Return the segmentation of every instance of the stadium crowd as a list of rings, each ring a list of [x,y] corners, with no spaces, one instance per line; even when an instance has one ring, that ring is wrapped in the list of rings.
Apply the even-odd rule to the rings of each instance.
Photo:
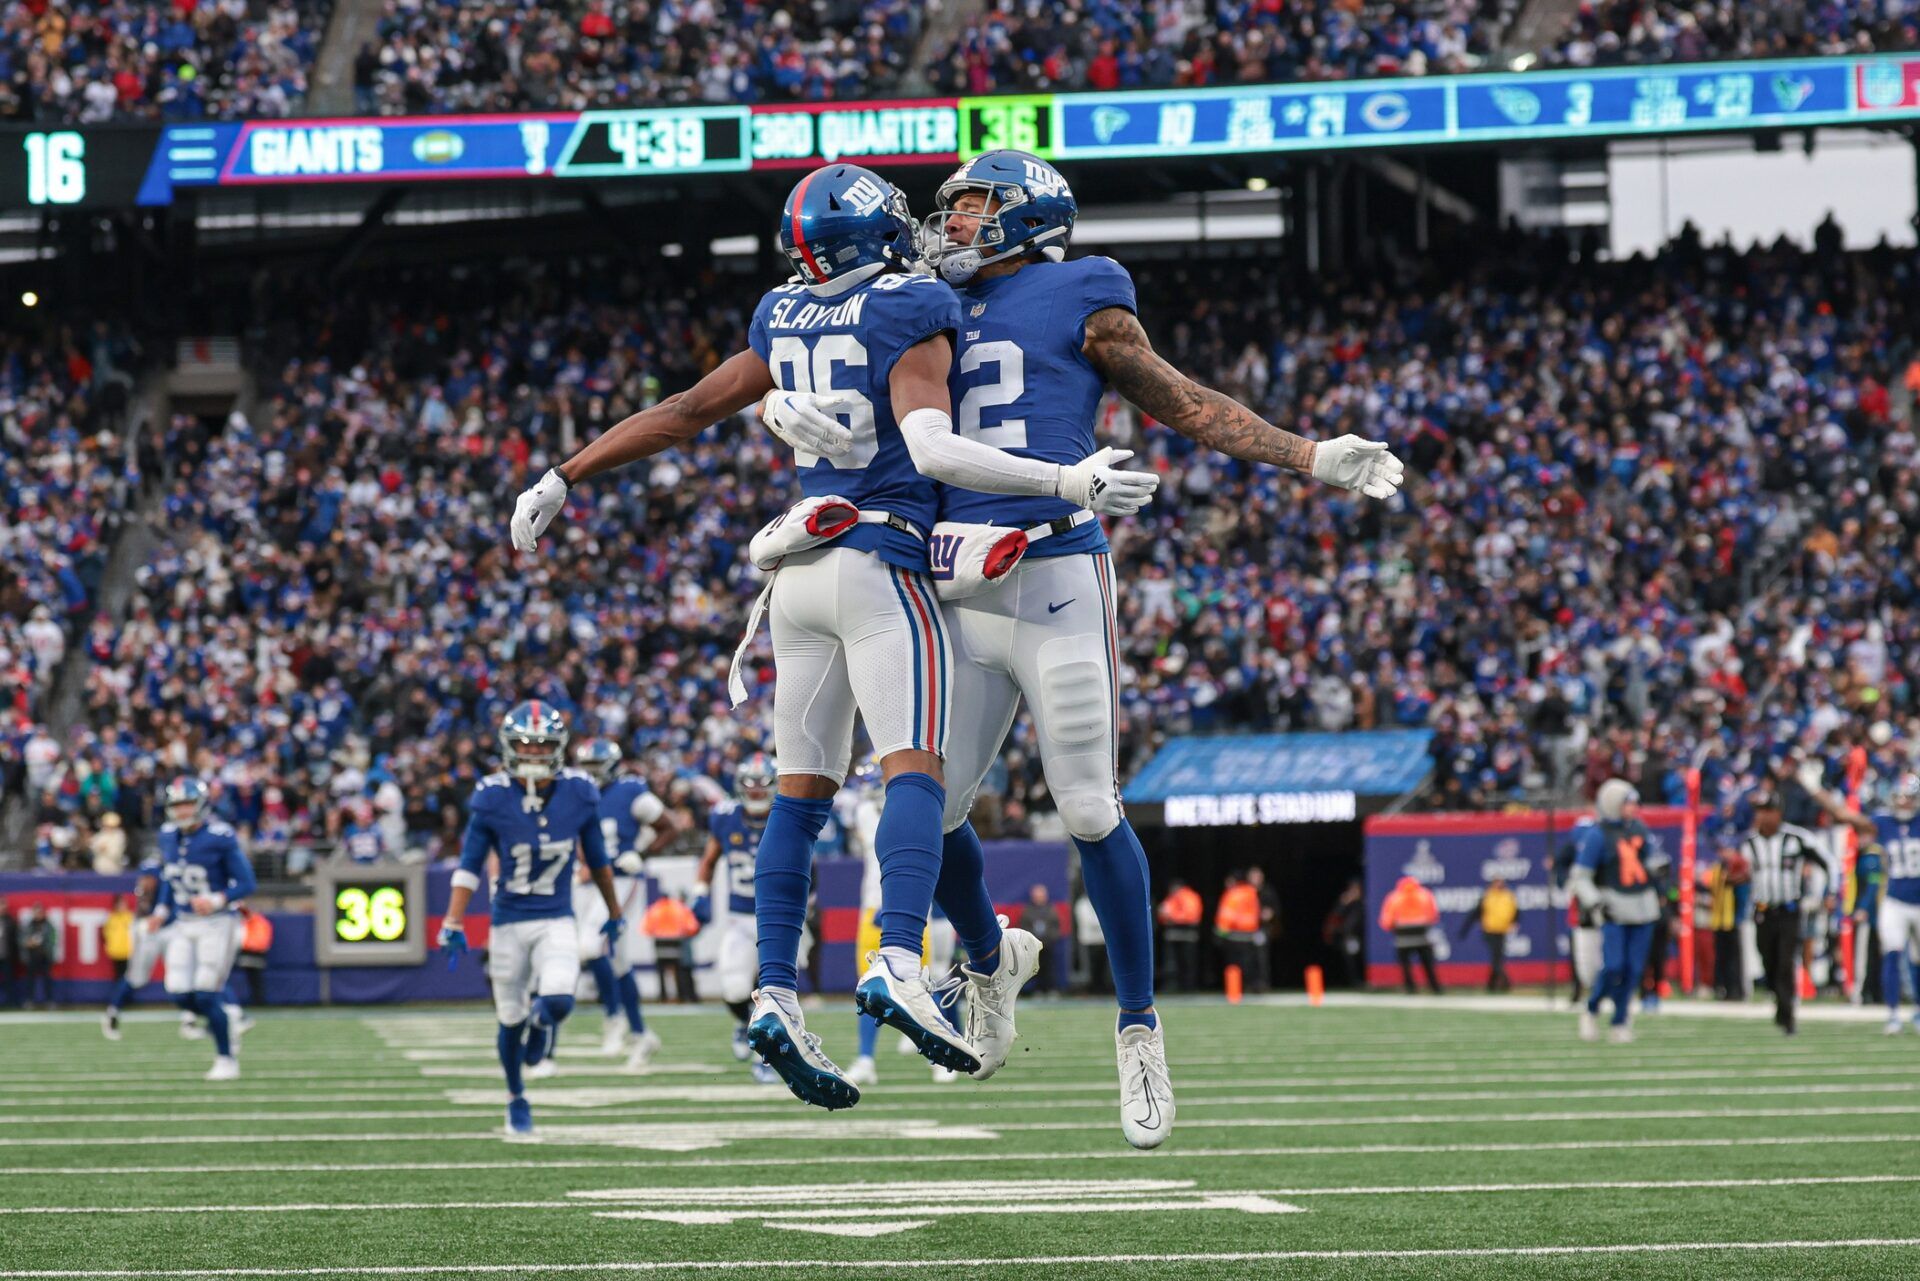
[[[1822,0],[1812,3],[1772,0],[1704,0],[1688,3],[1665,0],[1602,0],[1580,4],[1574,24],[1542,58],[1542,65],[1579,67],[1699,61],[1720,59],[1807,56],[1910,50],[1920,47],[1920,10],[1906,0]]]
[[[1652,800],[1677,800],[1683,768],[1704,753],[1710,799],[1732,795],[1791,744],[1832,770],[1860,725],[1881,719],[1920,742],[1908,670],[1920,622],[1920,494],[1910,416],[1914,266],[1898,254],[1713,249],[1685,239],[1656,262],[1568,266],[1563,246],[1510,237],[1478,269],[1444,278],[1413,268],[1372,281],[1299,280],[1258,259],[1137,267],[1145,320],[1168,358],[1306,435],[1384,435],[1407,458],[1413,485],[1392,510],[1212,456],[1109,399],[1100,432],[1165,474],[1153,508],[1112,531],[1120,577],[1125,769],[1135,769],[1166,735],[1227,729],[1433,726],[1439,805],[1491,807],[1549,781],[1574,790],[1620,774]],[[188,767],[221,779],[221,809],[265,845],[324,837],[353,820],[446,852],[500,710],[529,695],[567,707],[583,731],[614,735],[675,802],[701,808],[730,785],[733,762],[768,741],[767,695],[729,714],[724,677],[757,578],[741,554],[748,536],[787,502],[789,459],[745,419],[581,492],[540,557],[515,558],[501,534],[515,493],[574,440],[690,381],[740,345],[759,281],[730,275],[647,277],[575,263],[405,274],[282,311],[284,349],[304,352],[265,380],[257,411],[222,424],[179,419],[155,445],[176,462],[161,539],[127,625],[88,632],[90,728],[64,746],[79,790],[97,762],[121,779],[126,824],[143,825],[141,780]],[[980,825],[996,835],[1045,830],[1049,803],[1024,720],[986,790]],[[750,685],[770,678],[764,632]]]
[[[332,0],[104,0],[79,4],[45,0],[5,0],[0,10],[0,118],[87,124],[129,120],[181,121],[284,116],[300,111],[307,91],[307,75],[325,35]]]
[[[394,0],[380,24],[379,40],[359,50],[354,79],[358,109],[388,114],[587,108],[697,102],[738,103],[880,97],[897,92],[922,28],[922,7],[907,0],[831,0],[825,3],[747,0],[663,0],[659,3],[502,3],[471,5]]]

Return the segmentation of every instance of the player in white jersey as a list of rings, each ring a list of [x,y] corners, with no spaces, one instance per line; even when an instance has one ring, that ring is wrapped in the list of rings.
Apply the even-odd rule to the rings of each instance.
[[[943,862],[937,897],[971,956],[994,955],[1004,935],[982,883],[980,845],[967,820],[978,785],[997,756],[1023,696],[1034,719],[1049,790],[1080,855],[1083,878],[1107,939],[1120,1011],[1116,1026],[1124,1135],[1135,1147],[1156,1147],[1170,1133],[1174,1110],[1163,1037],[1153,1002],[1152,911],[1144,853],[1121,808],[1116,766],[1119,665],[1114,621],[1116,588],[1105,536],[1090,514],[1048,496],[994,496],[963,484],[944,486],[934,565],[955,647],[955,702],[969,711],[950,740]],[[1382,443],[1347,436],[1317,444],[1270,424],[1224,395],[1194,383],[1155,354],[1136,316],[1132,281],[1117,263],[1100,257],[1064,260],[1078,209],[1064,176],[1034,155],[1002,150],[971,159],[942,186],[926,239],[940,275],[960,289],[962,321],[954,378],[959,433],[1026,458],[1056,461],[1091,451],[1096,410],[1107,384],[1175,431],[1238,459],[1274,465],[1380,499],[1395,493],[1403,468]],[[990,974],[971,971],[971,1036],[1006,996]]]
[[[1150,499],[1158,477],[1114,469],[1114,450],[1094,450],[1075,462],[1021,458],[954,433],[948,379],[961,319],[950,288],[919,273],[918,231],[897,188],[859,166],[835,163],[803,177],[783,208],[778,240],[798,275],[763,298],[748,329],[749,350],[730,358],[693,388],[621,422],[522,494],[512,522],[513,544],[529,553],[578,481],[685,441],[716,420],[760,401],[763,420],[794,447],[803,501],[755,538],[754,562],[773,575],[749,623],[749,642],[763,612],[771,619],[777,679],[774,698],[779,791],[756,857],[758,990],[749,1037],[801,1100],[829,1108],[852,1107],[860,1095],[806,1030],[797,997],[797,960],[811,882],[811,850],[848,768],[857,711],[887,775],[887,802],[878,836],[883,877],[882,942],[860,982],[855,1002],[912,1037],[928,1060],[983,1075],[998,1067],[1011,1034],[983,1046],[946,1022],[926,984],[917,948],[939,879],[952,670],[948,636],[928,574],[927,539],[937,508],[936,480],[989,492],[1058,496],[1073,505],[1129,515]],[[744,680],[735,679],[735,702],[747,696]]]

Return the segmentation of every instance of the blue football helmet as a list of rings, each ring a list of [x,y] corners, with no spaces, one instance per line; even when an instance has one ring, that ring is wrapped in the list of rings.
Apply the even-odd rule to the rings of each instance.
[[[1023,151],[1003,150],[984,153],[966,163],[939,187],[936,211],[925,220],[925,256],[950,285],[964,285],[987,263],[1026,253],[1038,253],[1055,262],[1063,259],[1079,209],[1065,177],[1049,163]],[[976,220],[971,236],[949,237],[948,225],[955,216]],[[979,193],[987,198],[977,211],[956,211],[955,202],[966,193]]]
[[[204,820],[210,804],[210,793],[206,784],[198,778],[183,776],[170,782],[163,793],[163,810],[167,820],[180,830],[190,831],[199,827]]]
[[[771,810],[777,785],[777,769],[772,758],[761,752],[756,752],[740,765],[735,773],[735,789],[740,806],[745,813],[756,818],[765,816]]]
[[[778,237],[779,247],[796,269],[796,279],[817,296],[833,296],[891,267],[913,270],[919,265],[916,225],[903,192],[867,168],[849,164],[834,164],[811,172],[792,189],[783,208]]]
[[[517,705],[506,714],[497,732],[505,771],[512,777],[525,781],[530,792],[536,783],[554,778],[562,767],[570,734],[565,716],[551,704],[536,699]]]
[[[1899,778],[1892,789],[1890,796],[1890,809],[1897,818],[1904,820],[1911,818],[1920,812],[1920,775],[1909,771]]]
[[[600,787],[607,786],[624,757],[617,743],[610,739],[593,738],[584,740],[575,747],[574,760],[576,767],[583,771]]]

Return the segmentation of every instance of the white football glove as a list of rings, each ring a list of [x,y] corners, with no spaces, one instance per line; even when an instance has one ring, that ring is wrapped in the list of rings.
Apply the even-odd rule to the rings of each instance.
[[[1099,514],[1124,516],[1135,514],[1152,500],[1160,479],[1156,472],[1123,470],[1117,465],[1133,456],[1132,451],[1105,447],[1072,465],[1062,467],[1056,491],[1057,496],[1077,507],[1087,508]]]
[[[1404,479],[1404,467],[1400,460],[1389,452],[1385,442],[1371,441],[1348,433],[1330,441],[1320,441],[1315,445],[1312,472],[1313,478],[1334,486],[1378,499],[1390,499],[1399,489]]]
[[[510,524],[511,544],[521,552],[534,552],[538,540],[564,505],[570,488],[567,482],[555,470],[549,469],[538,482],[519,496]]]
[[[812,393],[775,389],[762,400],[759,411],[762,420],[777,437],[795,449],[828,458],[837,458],[850,451],[853,444],[853,432],[833,416],[835,410],[844,406],[847,399],[843,392]]]

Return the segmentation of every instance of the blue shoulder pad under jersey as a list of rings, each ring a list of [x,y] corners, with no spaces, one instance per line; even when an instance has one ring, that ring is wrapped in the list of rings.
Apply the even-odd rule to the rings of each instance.
[[[502,773],[486,776],[474,792],[459,866],[476,875],[482,874],[489,852],[498,856],[499,871],[492,889],[491,915],[494,923],[572,915],[572,870],[576,846],[591,869],[607,866],[606,846],[599,819],[600,796],[592,780],[576,769],[563,769],[543,794],[530,799],[523,783]]]
[[[788,285],[769,292],[757,307],[749,330],[749,346],[766,361],[778,388],[819,393],[842,390],[861,398],[840,415],[854,433],[853,450],[836,460],[795,452],[803,493],[810,498],[837,494],[864,509],[887,511],[930,531],[938,510],[935,485],[916,470],[895,417],[889,381],[895,364],[908,349],[936,335],[958,330],[958,304],[949,286],[925,276],[895,272],[876,276],[832,297],[817,297],[802,285]],[[878,524],[857,526],[835,544],[872,552],[903,568],[925,571],[928,566],[926,544],[902,532]]]
[[[758,845],[765,826],[765,819],[754,820],[735,803],[730,801],[716,807],[709,819],[709,831],[720,846],[720,857],[716,868],[717,878],[727,896],[730,914],[751,916],[754,910],[754,875]]]
[[[1076,463],[1096,449],[1095,422],[1105,383],[1082,351],[1088,317],[1111,306],[1135,310],[1134,286],[1126,270],[1109,258],[1095,256],[1059,263],[1038,260],[1008,275],[975,281],[962,290],[960,343],[952,380],[956,432],[1013,454],[1064,464]],[[970,523],[1028,527],[1071,514],[1077,509],[1057,498],[984,494],[941,486],[941,519]],[[1027,555],[1037,557],[1105,551],[1108,545],[1098,521],[1036,543]]]
[[[1895,901],[1910,904],[1920,904],[1920,815],[1902,820],[1889,812],[1873,816],[1879,841],[1884,851],[1884,868],[1886,876],[1886,896]]]

